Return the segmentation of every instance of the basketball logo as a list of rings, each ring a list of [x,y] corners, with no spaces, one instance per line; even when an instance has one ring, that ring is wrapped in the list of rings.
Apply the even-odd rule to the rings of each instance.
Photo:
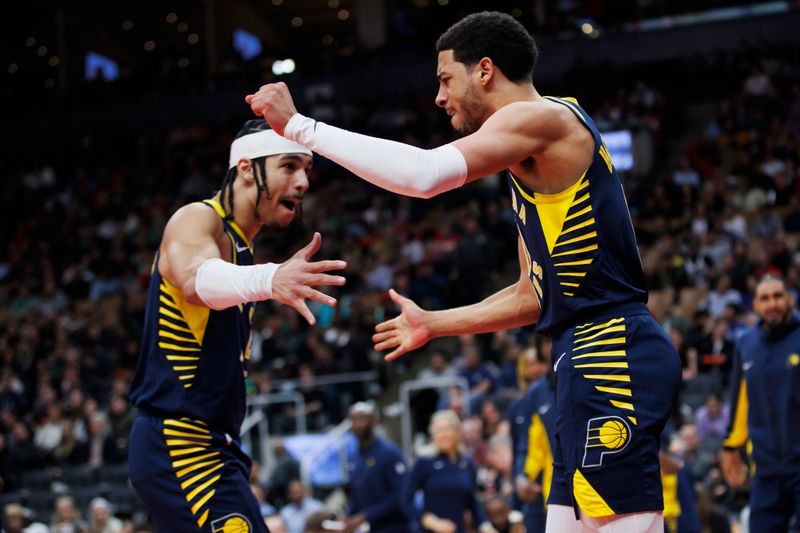
[[[238,514],[229,514],[212,522],[212,533],[250,533],[252,530],[250,523],[246,518]]]
[[[631,437],[630,427],[625,420],[617,416],[596,417],[588,421],[584,457],[582,467],[593,467],[602,466],[605,455],[613,455],[619,453],[627,447]]]

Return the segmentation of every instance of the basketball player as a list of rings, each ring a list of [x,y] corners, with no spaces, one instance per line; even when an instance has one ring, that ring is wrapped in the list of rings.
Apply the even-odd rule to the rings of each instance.
[[[435,337],[496,331],[534,323],[553,339],[553,368],[556,374],[557,434],[553,482],[549,498],[547,531],[661,531],[663,503],[658,456],[660,434],[675,399],[680,381],[680,360],[666,335],[646,310],[647,293],[640,258],[621,183],[595,123],[573,98],[542,97],[532,84],[532,70],[539,52],[525,28],[510,16],[490,11],[467,16],[446,31],[437,42],[439,90],[435,102],[449,114],[453,126],[464,138],[430,151],[348,132],[298,114],[285,84],[268,84],[245,100],[257,115],[263,115],[278,133],[335,161],[371,183],[399,194],[427,198],[505,169],[519,234],[520,280],[475,305],[434,312],[425,311],[392,290],[389,295],[401,308],[401,316],[378,325],[374,339],[378,350],[392,349],[387,361],[419,347]]]
[[[245,412],[245,379],[250,351],[250,331],[255,302],[270,299],[295,307],[312,325],[315,321],[304,299],[335,305],[335,299],[311,287],[344,284],[344,278],[325,273],[346,267],[344,261],[310,261],[322,242],[319,234],[286,262],[254,265],[252,241],[262,227],[280,230],[296,217],[308,185],[307,172],[313,159],[310,151],[275,134],[263,120],[248,120],[230,147],[229,169],[220,191],[212,199],[183,206],[168,221],[154,264],[149,291],[141,353],[131,388],[131,398],[138,411],[130,437],[129,467],[132,484],[147,507],[159,532],[267,532],[266,526],[247,482],[251,463],[239,445],[239,431]]]

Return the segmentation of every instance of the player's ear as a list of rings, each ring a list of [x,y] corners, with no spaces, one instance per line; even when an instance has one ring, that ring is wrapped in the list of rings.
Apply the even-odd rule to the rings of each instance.
[[[478,74],[478,79],[481,84],[485,86],[492,80],[495,74],[495,66],[491,58],[487,57],[483,57],[478,63],[476,67]]]
[[[251,160],[242,157],[237,164],[237,175],[241,177],[247,181],[254,181],[253,166]]]

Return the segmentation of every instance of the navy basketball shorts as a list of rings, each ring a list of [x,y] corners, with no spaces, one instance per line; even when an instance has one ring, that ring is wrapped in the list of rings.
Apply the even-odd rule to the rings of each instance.
[[[164,419],[140,414],[135,419],[131,433],[129,451],[129,474],[134,488],[147,507],[152,522],[160,533],[206,532],[269,533],[250,488],[248,480],[251,463],[235,441],[225,434],[212,430],[204,423],[188,419]]]
[[[553,337],[552,356],[556,377],[557,441],[554,456],[553,484],[547,503],[574,506],[591,518],[638,512],[663,510],[663,496],[659,464],[660,435],[676,401],[681,379],[681,367],[679,355],[660,326],[647,312],[639,314],[608,316],[569,329]]]

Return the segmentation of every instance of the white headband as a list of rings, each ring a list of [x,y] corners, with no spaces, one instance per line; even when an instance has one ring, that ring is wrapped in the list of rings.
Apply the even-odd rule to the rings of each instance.
[[[241,158],[253,159],[255,158],[280,154],[293,153],[300,153],[312,156],[312,151],[300,145],[288,140],[271,130],[265,130],[246,135],[234,140],[231,146],[229,162],[229,168],[235,167]]]

